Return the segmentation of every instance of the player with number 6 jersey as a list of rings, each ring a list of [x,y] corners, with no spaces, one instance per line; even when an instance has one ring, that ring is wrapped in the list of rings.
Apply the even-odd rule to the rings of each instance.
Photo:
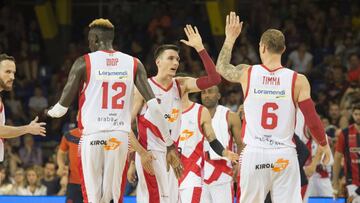
[[[259,46],[260,57],[263,64],[250,66],[246,64],[240,64],[236,66],[230,64],[231,52],[235,42],[241,32],[243,21],[232,11],[226,18],[226,25],[225,29],[226,37],[217,62],[217,71],[226,79],[232,82],[240,83],[245,94],[244,105],[245,118],[244,119],[242,136],[246,145],[241,155],[240,178],[240,193],[239,202],[263,203],[269,191],[273,202],[289,202],[298,203],[302,202],[301,193],[299,165],[295,145],[292,140],[294,134],[296,109],[300,108],[304,114],[305,122],[316,142],[320,145],[318,150],[325,155],[323,161],[325,165],[330,161],[331,152],[322,124],[310,96],[310,85],[305,76],[297,73],[281,65],[281,57],[285,50],[285,37],[281,31],[274,29],[268,29],[261,36]]]

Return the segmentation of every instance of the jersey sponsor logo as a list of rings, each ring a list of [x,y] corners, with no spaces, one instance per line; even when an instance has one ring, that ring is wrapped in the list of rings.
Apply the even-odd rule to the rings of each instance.
[[[111,123],[111,125],[118,126],[122,126],[124,125],[124,121],[120,120],[119,119],[119,118],[114,117],[118,114],[115,114],[115,116],[113,115],[105,116],[101,117],[97,117],[97,121],[99,122],[106,123]]]
[[[106,65],[109,66],[117,66],[119,59],[117,58],[107,58],[106,61]]]
[[[179,115],[179,109],[174,108],[172,109],[170,114],[165,114],[164,117],[168,122],[172,123],[174,122],[178,119]]]
[[[266,85],[280,85],[280,78],[278,77],[273,76],[271,77],[267,76],[263,76],[263,84]]]
[[[273,146],[280,146],[284,145],[283,143],[276,141],[270,138],[273,136],[269,135],[264,135],[263,137],[255,136],[255,139],[259,141],[267,144]]]
[[[93,146],[104,146],[104,150],[108,151],[110,150],[114,150],[118,148],[122,142],[118,140],[115,138],[110,138],[107,140],[94,140],[90,142],[90,145]]]
[[[128,71],[120,71],[105,69],[99,69],[95,77],[98,80],[124,80],[128,78]]]
[[[272,171],[276,172],[280,172],[287,168],[288,164],[289,164],[289,160],[288,160],[281,158],[277,160],[273,163],[269,163],[259,164],[255,165],[255,170],[268,169],[272,168]]]
[[[275,172],[279,172],[287,168],[288,164],[289,164],[289,160],[283,159],[282,158],[278,159],[274,164],[274,167],[271,169]]]
[[[288,96],[288,95],[285,90],[272,90],[262,89],[258,89],[254,88],[253,92],[255,96],[257,96],[263,98],[274,98],[278,99],[287,98]]]
[[[187,129],[186,129],[182,131],[180,136],[179,139],[181,141],[185,141],[189,139],[194,135],[194,131],[191,131]]]

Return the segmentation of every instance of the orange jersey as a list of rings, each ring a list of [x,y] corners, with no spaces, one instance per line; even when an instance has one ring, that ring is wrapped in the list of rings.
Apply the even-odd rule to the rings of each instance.
[[[78,166],[79,166],[78,150],[78,146],[81,136],[81,132],[79,128],[75,128],[75,129],[69,131],[63,135],[60,145],[60,150],[65,151],[63,152],[68,152],[69,162],[69,170],[70,168],[69,175],[69,183],[80,184],[81,182]]]

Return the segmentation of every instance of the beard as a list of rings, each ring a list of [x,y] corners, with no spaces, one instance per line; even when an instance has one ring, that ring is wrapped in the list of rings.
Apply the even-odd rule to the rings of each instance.
[[[11,86],[7,86],[5,82],[4,81],[0,79],[0,87],[6,91],[11,91],[12,89],[12,84]]]

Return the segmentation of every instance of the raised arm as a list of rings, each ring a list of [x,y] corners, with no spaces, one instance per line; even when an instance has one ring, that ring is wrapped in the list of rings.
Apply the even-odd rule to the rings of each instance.
[[[325,164],[329,164],[331,156],[331,152],[326,136],[325,131],[319,116],[316,111],[315,106],[311,98],[311,91],[309,82],[305,76],[301,74],[297,74],[295,83],[294,96],[294,100],[297,102],[300,109],[304,116],[305,124],[309,129],[313,138],[319,146],[318,150],[325,155],[323,162]]]
[[[80,85],[87,79],[86,72],[86,67],[85,58],[82,56],[77,59],[72,66],[72,67],[69,73],[67,82],[64,88],[60,99],[57,104],[46,113],[51,117],[56,118],[57,118],[61,117],[66,114],[68,108],[71,104],[75,98],[77,96],[80,89]]]
[[[219,155],[225,157],[234,162],[236,162],[238,160],[239,156],[228,149],[225,149],[221,143],[217,140],[215,133],[212,127],[211,120],[211,116],[208,110],[204,107],[202,108],[201,117],[201,126],[205,137],[209,143],[211,148]]]
[[[179,81],[182,94],[194,92],[198,92],[202,90],[218,84],[221,82],[221,77],[216,71],[215,65],[208,53],[204,47],[200,34],[196,26],[194,28],[190,25],[186,25],[184,29],[186,35],[189,40],[181,40],[181,42],[189,46],[194,48],[198,53],[201,59],[206,71],[207,75],[199,78],[185,77],[180,77],[176,79]]]
[[[239,16],[236,15],[235,12],[231,12],[230,15],[227,15],[226,20],[225,33],[226,37],[224,43],[217,60],[216,67],[217,72],[221,74],[222,77],[231,82],[237,83],[241,83],[241,78],[247,71],[250,66],[246,64],[240,64],[236,66],[230,64],[231,56],[233,47],[236,40],[240,34],[242,28],[243,22],[240,22]]]

